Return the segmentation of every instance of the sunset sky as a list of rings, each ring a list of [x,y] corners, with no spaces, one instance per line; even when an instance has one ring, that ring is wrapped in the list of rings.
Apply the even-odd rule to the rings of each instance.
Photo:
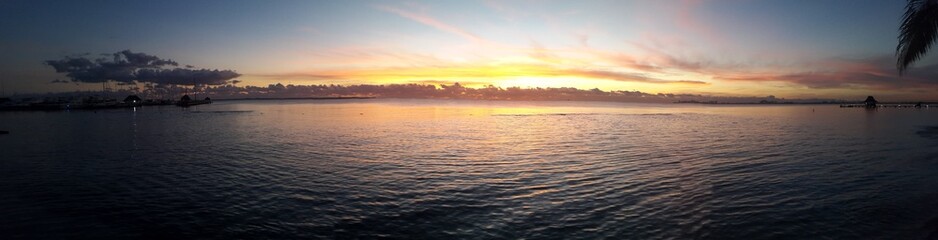
[[[652,93],[687,93],[727,96],[776,96],[790,98],[855,98],[872,94],[900,100],[938,100],[938,69],[935,52],[900,78],[896,70],[894,54],[898,24],[906,1],[894,0],[844,1],[754,1],[742,0],[708,1],[526,1],[197,1],[0,1],[0,79],[6,92],[72,91],[82,86],[49,82],[65,78],[42,61],[83,54],[112,53],[126,49],[150,54],[200,68],[231,69],[243,74],[241,85],[265,86],[270,83],[313,84],[461,83],[468,86],[573,87],[584,89],[635,90]]]

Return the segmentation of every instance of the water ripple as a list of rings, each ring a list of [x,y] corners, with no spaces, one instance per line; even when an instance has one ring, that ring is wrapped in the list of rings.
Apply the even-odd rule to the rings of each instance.
[[[932,141],[915,141],[933,135],[917,118],[897,119],[911,123],[903,125],[848,124],[836,119],[896,117],[849,111],[804,111],[803,106],[771,108],[729,107],[678,109],[669,106],[620,109],[603,108],[540,108],[517,114],[489,106],[445,108],[372,103],[289,104],[234,102],[185,111],[174,108],[147,108],[132,115],[122,112],[0,115],[1,121],[25,128],[50,127],[22,139],[0,138],[0,197],[0,233],[16,238],[373,238],[558,239],[845,239],[868,238],[898,239],[934,237],[938,211],[933,210],[938,156]],[[819,114],[815,115],[780,114],[773,111]]]

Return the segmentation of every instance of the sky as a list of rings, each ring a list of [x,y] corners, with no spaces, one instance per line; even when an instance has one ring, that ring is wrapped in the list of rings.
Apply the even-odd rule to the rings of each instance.
[[[101,84],[76,84],[44,61],[80,56],[101,56],[127,50],[144,53],[201,69],[236,70],[241,85],[265,86],[272,83],[295,84],[383,84],[400,83],[449,84],[457,82],[470,87],[557,87],[728,96],[773,96],[789,98],[819,98],[852,99],[873,95],[891,100],[938,100],[938,53],[929,55],[901,77],[895,67],[896,35],[905,0],[852,0],[848,1],[768,0],[557,1],[539,0],[499,1],[440,0],[432,1],[32,1],[0,0],[0,82],[5,93],[61,92],[97,87]]]

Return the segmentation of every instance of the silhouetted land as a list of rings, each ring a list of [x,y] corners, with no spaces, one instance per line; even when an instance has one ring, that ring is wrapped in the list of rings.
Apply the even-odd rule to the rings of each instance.
[[[757,97],[734,97],[693,94],[649,93],[637,91],[606,91],[598,89],[581,89],[565,87],[557,88],[546,88],[496,87],[491,85],[479,88],[466,87],[457,83],[450,85],[411,84],[363,85],[295,85],[271,84],[265,87],[251,86],[236,86],[232,84],[217,86],[201,86],[194,89],[171,85],[149,85],[142,88],[138,88],[108,92],[70,92],[22,95],[13,98],[32,98],[37,101],[46,98],[67,97],[97,95],[119,97],[135,94],[145,99],[176,99],[185,92],[194,93],[201,97],[209,97],[216,100],[227,99],[314,99],[357,98],[401,98],[426,99],[506,100],[537,101],[593,101],[659,103],[690,102],[739,103],[776,102],[808,103],[817,102],[843,103],[843,101],[831,99],[788,99],[771,96]]]
[[[219,101],[228,101],[251,100],[335,100],[356,99],[374,99],[377,97],[295,97],[273,98],[269,98],[259,97],[257,98],[238,98],[222,99]]]

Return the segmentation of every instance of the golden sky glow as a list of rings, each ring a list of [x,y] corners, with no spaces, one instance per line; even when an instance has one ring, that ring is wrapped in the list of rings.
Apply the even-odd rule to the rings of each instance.
[[[930,55],[905,75],[899,76],[894,64],[895,35],[903,5],[901,1],[877,1],[848,4],[829,2],[673,0],[669,1],[536,1],[475,1],[374,1],[246,3],[203,6],[171,2],[154,6],[141,3],[112,4],[102,9],[75,4],[54,9],[26,5],[6,9],[3,29],[10,32],[0,48],[5,54],[0,75],[7,87],[35,92],[72,90],[74,86],[48,83],[62,77],[40,63],[66,55],[105,53],[130,49],[206,68],[232,69],[242,74],[241,85],[296,84],[380,84],[403,83],[450,84],[457,82],[472,87],[491,85],[502,87],[574,87],[582,89],[624,90],[654,93],[685,93],[727,96],[774,96],[792,98],[854,98],[869,95],[889,95],[910,98],[933,98],[938,88],[938,72],[929,70],[937,58]],[[169,16],[155,9],[193,9]],[[121,9],[151,9],[131,14]],[[22,25],[29,19],[46,20]],[[65,21],[78,18],[84,21]]]

